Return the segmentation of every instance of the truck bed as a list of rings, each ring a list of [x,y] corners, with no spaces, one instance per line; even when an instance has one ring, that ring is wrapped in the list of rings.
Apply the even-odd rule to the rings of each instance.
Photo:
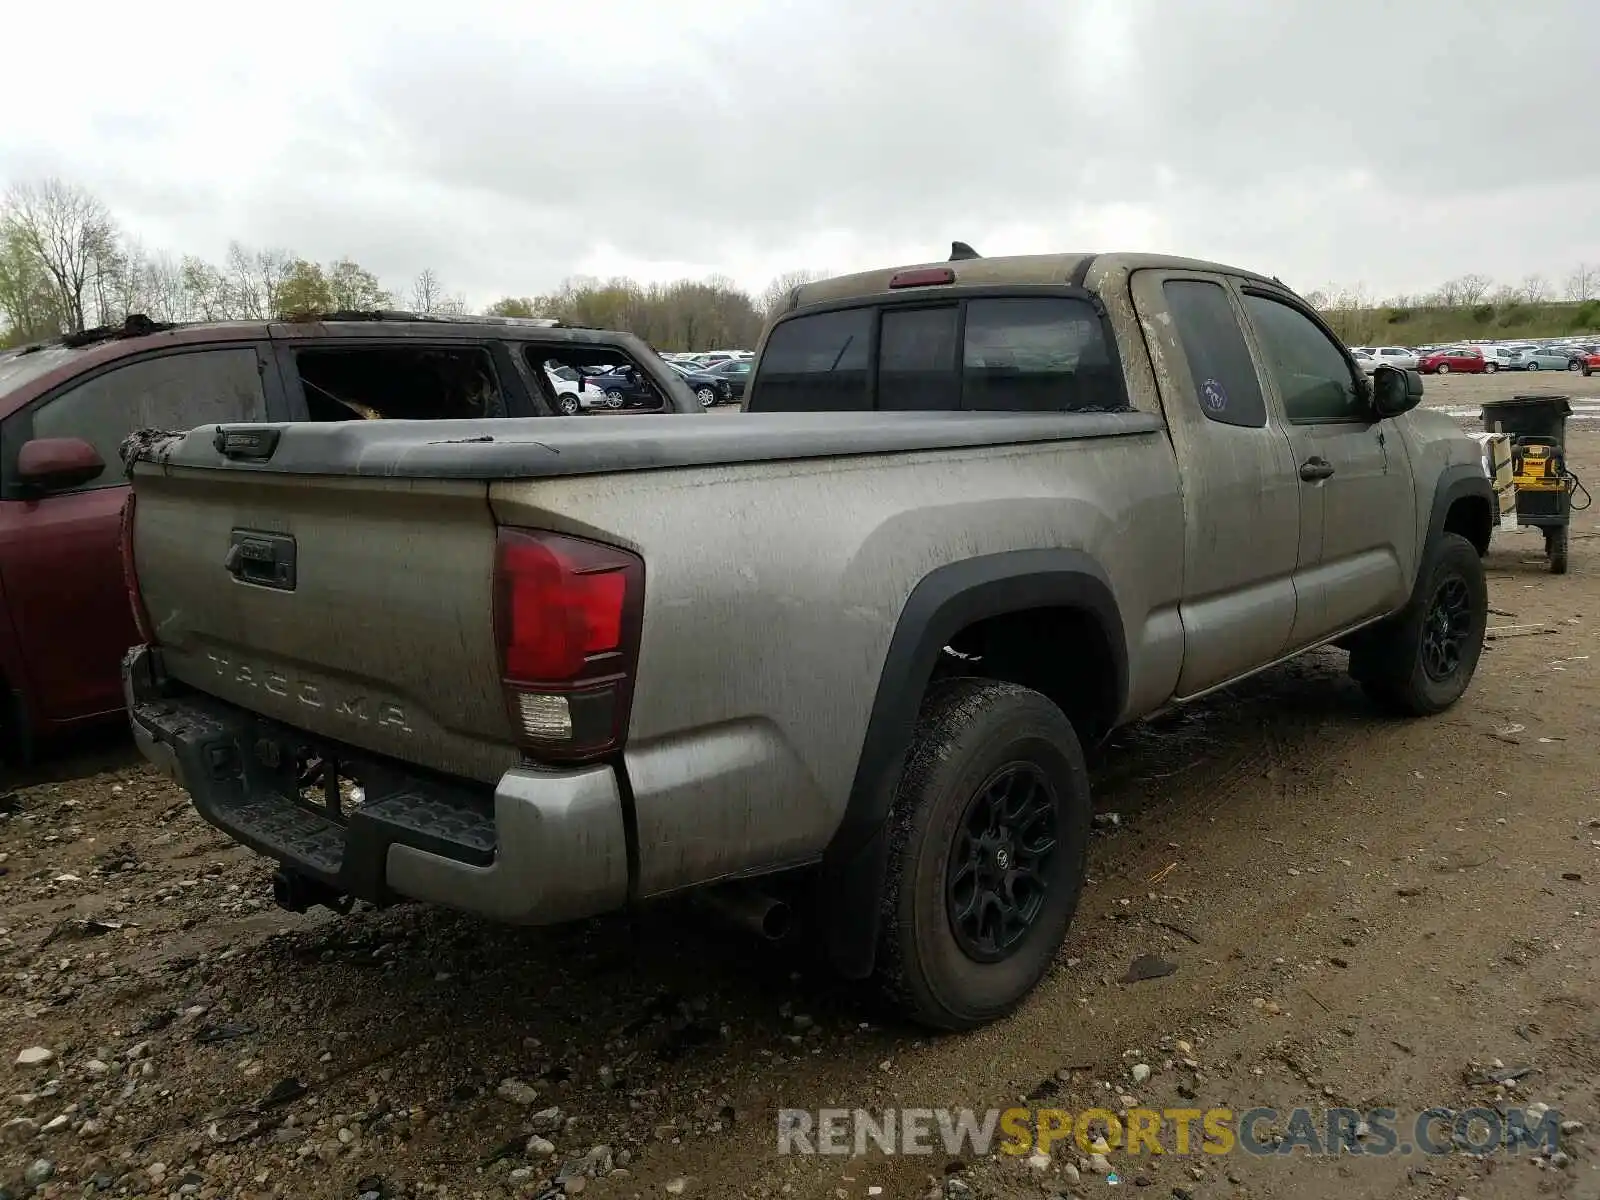
[[[754,414],[692,420],[637,418],[207,427],[132,444],[135,569],[164,674],[204,707],[218,701],[229,729],[271,729],[270,742],[293,746],[297,729],[351,761],[366,755],[413,771],[400,795],[455,796],[458,785],[519,813],[518,788],[562,789],[561,813],[589,812],[596,771],[573,772],[522,751],[504,690],[497,630],[496,546],[505,530],[535,530],[622,549],[643,561],[640,634],[624,743],[600,774],[628,793],[639,858],[632,885],[645,897],[739,873],[814,860],[840,823],[890,638],[917,583],[945,564],[1008,554],[1100,563],[1129,628],[1153,644],[1117,648],[1142,665],[1127,687],[1130,705],[1168,694],[1182,648],[1174,606],[1182,565],[1181,499],[1173,449],[1159,418],[1143,412],[1051,414],[964,413]],[[230,547],[270,548],[278,538],[296,556],[292,587],[229,574]],[[233,458],[218,450],[218,433],[240,445],[275,436]]]
[[[1159,417],[1133,410],[1111,413],[856,412],[743,414],[714,419],[682,421],[647,415],[610,418],[602,422],[580,417],[547,418],[534,423],[518,420],[402,421],[202,427],[186,435],[144,437],[135,448],[137,459],[176,466],[293,474],[450,479],[512,480],[654,469],[891,453],[1055,441],[1162,430]],[[218,429],[275,431],[278,442],[268,458],[230,458],[218,452],[214,444]]]

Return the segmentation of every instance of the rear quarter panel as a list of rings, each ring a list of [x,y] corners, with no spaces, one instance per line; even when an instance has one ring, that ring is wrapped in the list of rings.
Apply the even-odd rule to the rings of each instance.
[[[839,459],[746,464],[491,485],[490,501],[499,522],[587,536],[636,549],[647,563],[641,654],[625,758],[637,810],[643,896],[723,877],[806,861],[820,855],[843,815],[891,636],[910,592],[930,571],[954,561],[1011,550],[1060,547],[1085,551],[1106,569],[1130,639],[1130,695],[1168,694],[1181,657],[1181,632],[1153,654],[1142,644],[1166,623],[1175,631],[1184,537],[1175,460],[1164,432],[1028,445]]]

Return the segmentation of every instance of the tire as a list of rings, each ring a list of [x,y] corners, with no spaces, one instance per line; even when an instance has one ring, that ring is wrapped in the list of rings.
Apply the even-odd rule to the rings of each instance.
[[[1497,372],[1498,366],[1496,363],[1490,362],[1485,364],[1484,369],[1484,373],[1492,374]]]
[[[577,415],[582,408],[578,397],[566,392],[558,397],[558,409],[562,415]]]
[[[1581,375],[1586,378],[1591,376],[1592,370],[1588,364],[1584,363],[1581,367]]]
[[[605,392],[607,406],[614,410],[621,409],[624,405],[625,401],[625,397],[624,393],[617,389],[610,389]]]
[[[1451,368],[1448,363],[1440,363],[1436,368],[1436,373],[1441,375],[1450,373]]]
[[[1427,548],[1411,600],[1403,611],[1359,639],[1351,656],[1350,673],[1377,704],[1400,715],[1423,716],[1440,713],[1458,701],[1471,681],[1482,652],[1488,616],[1487,589],[1483,564],[1474,546],[1459,534],[1443,533]]]
[[[1008,682],[965,678],[934,685],[925,698],[890,817],[890,858],[884,887],[875,979],[891,1003],[912,1020],[935,1029],[957,1031],[987,1024],[1015,1008],[1046,974],[1073,918],[1084,881],[1091,801],[1083,753],[1074,729],[1060,709],[1039,693]],[[993,928],[991,907],[977,899],[983,882],[1000,883],[1014,903],[1025,877],[1014,867],[1033,860],[1041,887],[1025,889],[1016,929]],[[1004,825],[1004,812],[1011,803],[1037,805],[1021,830],[1032,830],[1039,846],[1053,833],[1052,849],[1028,852],[1017,831]],[[970,881],[978,912],[964,921],[955,914],[968,890],[963,880]],[[996,843],[985,845],[990,832],[999,833]]]
[[[1568,372],[1574,372],[1582,370],[1584,364],[1579,360],[1574,359],[1569,361],[1567,368]]]
[[[715,406],[719,400],[715,389],[709,386],[702,386],[694,392],[702,408],[709,408]]]
[[[1568,528],[1564,526],[1546,528],[1545,533],[1546,552],[1549,562],[1550,573],[1563,576],[1568,571]]]
[[[1526,364],[1524,369],[1527,371],[1536,371],[1540,370],[1540,365],[1535,361],[1531,361]]]

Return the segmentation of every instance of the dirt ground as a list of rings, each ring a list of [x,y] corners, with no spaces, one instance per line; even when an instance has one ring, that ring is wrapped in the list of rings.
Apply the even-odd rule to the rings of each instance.
[[[1600,791],[1594,773],[1600,658],[1600,508],[1574,519],[1570,575],[1548,575],[1537,535],[1497,533],[1490,561],[1492,637],[1468,697],[1440,719],[1402,723],[1377,716],[1343,674],[1343,655],[1322,651],[1122,736],[1095,783],[1101,821],[1082,909],[1052,974],[1017,1016],[973,1035],[934,1038],[893,1023],[815,966],[803,948],[760,945],[670,909],[547,931],[509,930],[417,907],[296,918],[270,906],[267,865],[212,830],[114,734],[71,749],[0,798],[0,1198],[67,1195],[465,1197],[1089,1197],[1126,1185],[1153,1197],[1600,1197]],[[1063,1142],[1046,1162],[1005,1155],[810,1157],[777,1154],[777,1109],[1048,1106],[1125,1108],[1134,1102],[1160,1107],[1394,1108],[1405,1118],[1426,1108],[1544,1103],[1575,1123],[1557,1154],[1109,1156],[1118,1184]],[[1430,379],[1427,403],[1457,411],[1534,386],[1600,402],[1600,378]],[[1600,423],[1575,421],[1572,463],[1600,484]],[[1164,978],[1119,983],[1135,957],[1152,954],[1177,966]],[[1482,1070],[1513,1082],[1473,1083]]]

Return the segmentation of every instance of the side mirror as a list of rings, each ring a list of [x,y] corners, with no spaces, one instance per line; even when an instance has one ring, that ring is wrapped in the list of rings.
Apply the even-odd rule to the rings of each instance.
[[[1379,418],[1390,418],[1399,416],[1417,406],[1425,392],[1420,372],[1415,369],[1402,369],[1387,365],[1380,365],[1375,371],[1373,377],[1373,407]]]
[[[21,482],[42,490],[56,490],[75,487],[98,478],[104,472],[106,464],[96,449],[83,438],[67,437],[63,438],[37,438],[25,442],[18,451],[17,476]]]

